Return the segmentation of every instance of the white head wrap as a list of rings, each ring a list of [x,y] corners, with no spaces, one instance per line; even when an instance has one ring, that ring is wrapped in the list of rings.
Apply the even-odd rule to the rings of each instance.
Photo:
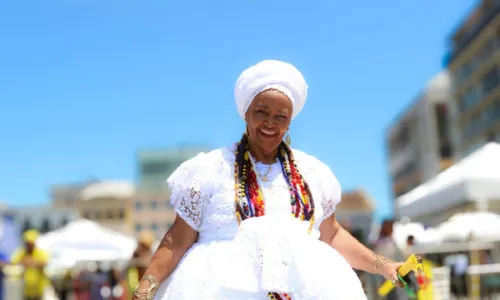
[[[235,99],[238,112],[245,121],[245,114],[254,98],[260,93],[270,89],[274,89],[283,93],[289,98],[292,103],[293,109],[292,119],[297,116],[302,109],[307,99],[307,84],[301,72],[291,64],[274,60],[266,60],[248,68],[242,72],[237,81],[235,87]]]

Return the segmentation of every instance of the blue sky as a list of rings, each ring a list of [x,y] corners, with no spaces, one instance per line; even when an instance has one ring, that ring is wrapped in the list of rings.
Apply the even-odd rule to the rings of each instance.
[[[174,1],[84,0],[19,1],[3,1],[0,14],[0,199],[13,206],[47,203],[49,184],[82,181],[90,176],[105,179],[133,179],[135,175],[135,154],[138,149],[150,147],[172,147],[182,144],[207,144],[214,148],[237,141],[245,127],[236,112],[233,97],[233,83],[243,69],[263,59],[280,59],[293,63],[303,72],[309,85],[309,98],[305,108],[291,126],[293,146],[316,156],[331,166],[345,189],[364,187],[377,202],[379,218],[391,214],[391,194],[386,170],[384,128],[407,105],[430,78],[442,68],[442,59],[448,48],[448,36],[476,2],[471,0],[369,1],[286,1],[282,0],[212,1]]]

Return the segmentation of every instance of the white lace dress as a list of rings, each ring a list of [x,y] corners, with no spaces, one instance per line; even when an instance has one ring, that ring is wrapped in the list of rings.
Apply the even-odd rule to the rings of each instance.
[[[357,300],[366,299],[359,279],[345,259],[332,247],[318,240],[320,222],[333,214],[341,196],[340,185],[329,168],[315,158],[297,150],[292,150],[298,167],[310,187],[315,203],[315,222],[312,232],[308,232],[309,222],[299,220],[291,216],[290,196],[288,187],[278,162],[270,166],[257,163],[256,170],[260,175],[268,172],[268,182],[262,186],[265,201],[265,216],[244,220],[239,228],[235,212],[234,187],[234,145],[199,155],[181,165],[167,181],[172,190],[172,203],[178,215],[199,233],[198,241],[189,249],[172,274],[161,285],[154,300],[267,300],[269,292],[287,293],[294,300]]]

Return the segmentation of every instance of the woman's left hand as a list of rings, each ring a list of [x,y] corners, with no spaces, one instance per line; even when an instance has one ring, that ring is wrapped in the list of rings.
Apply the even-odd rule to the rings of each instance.
[[[399,287],[402,287],[402,283],[399,281],[398,276],[398,271],[400,267],[401,267],[403,263],[399,262],[387,262],[387,263],[383,265],[379,271],[380,275],[384,276],[387,280],[389,280]]]

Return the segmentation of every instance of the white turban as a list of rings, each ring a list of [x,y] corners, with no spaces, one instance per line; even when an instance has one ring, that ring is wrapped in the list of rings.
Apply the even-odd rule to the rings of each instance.
[[[245,114],[254,98],[261,92],[271,89],[277,90],[285,94],[291,101],[293,108],[292,120],[302,109],[306,101],[307,95],[307,84],[301,72],[291,64],[274,60],[266,60],[248,68],[242,72],[237,81],[235,87],[235,99],[238,112],[245,121]]]

